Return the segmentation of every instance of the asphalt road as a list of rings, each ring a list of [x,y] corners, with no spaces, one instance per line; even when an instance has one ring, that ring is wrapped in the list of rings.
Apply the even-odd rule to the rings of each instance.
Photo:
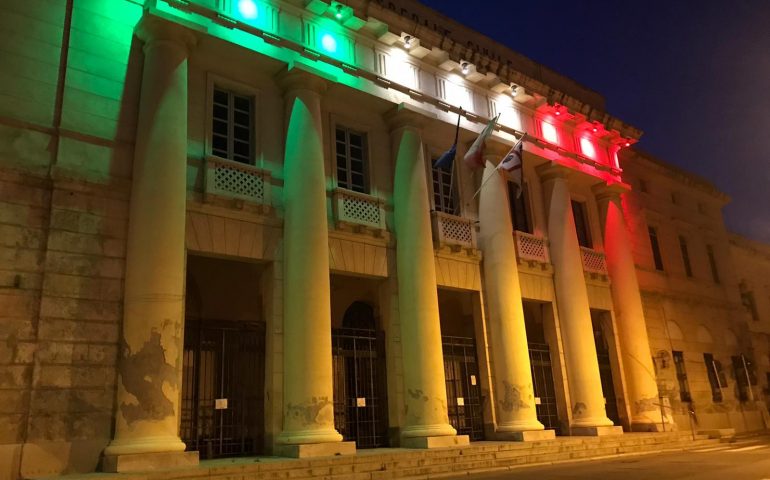
[[[587,479],[610,480],[674,480],[682,479],[715,480],[770,480],[770,436],[742,438],[732,443],[722,443],[681,452],[627,456],[617,458],[564,463],[544,466],[521,467],[510,471],[492,474],[469,475],[472,480],[568,480]]]

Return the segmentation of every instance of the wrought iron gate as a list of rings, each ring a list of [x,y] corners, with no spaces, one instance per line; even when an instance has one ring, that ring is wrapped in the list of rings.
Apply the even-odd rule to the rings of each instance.
[[[482,409],[482,402],[475,342],[474,338],[443,336],[442,343],[447,395],[448,414],[451,425],[457,430],[458,434],[469,436],[471,440],[482,440],[484,436]]]
[[[334,415],[335,427],[343,436],[345,441],[355,441],[357,448],[371,448],[387,446],[387,412],[384,337],[383,333],[372,329],[352,328],[339,328],[332,331],[334,384]]]
[[[555,430],[557,434],[560,433],[560,426],[558,416],[550,353],[548,344],[535,343],[529,342],[529,353],[532,373],[534,392],[535,397],[539,398],[540,403],[536,405],[537,418],[546,428]]]
[[[264,356],[265,329],[263,323],[202,321],[186,323],[183,365],[183,387],[180,435],[189,450],[197,450],[202,458],[210,458],[256,454],[262,452],[264,429]]]

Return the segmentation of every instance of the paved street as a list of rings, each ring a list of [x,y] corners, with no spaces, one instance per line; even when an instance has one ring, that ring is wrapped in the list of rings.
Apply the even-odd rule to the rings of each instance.
[[[611,459],[563,463],[549,466],[520,467],[511,471],[492,474],[471,475],[472,480],[514,480],[518,479],[559,480],[591,479],[610,480],[670,480],[687,479],[710,480],[770,480],[770,436],[740,439],[733,443],[724,443],[695,449],[691,451],[635,456],[628,456]]]

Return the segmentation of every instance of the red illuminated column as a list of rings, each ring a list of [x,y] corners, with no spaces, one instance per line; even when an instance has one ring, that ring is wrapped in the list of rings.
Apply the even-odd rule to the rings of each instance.
[[[554,269],[555,294],[562,336],[570,400],[571,420],[570,428],[573,435],[604,435],[623,432],[620,427],[612,427],[613,422],[607,418],[594,339],[589,303],[580,250],[572,211],[568,180],[571,169],[555,164],[545,164],[537,169],[543,182],[548,214],[548,234],[550,242],[550,252]]]
[[[626,190],[618,184],[610,185],[600,184],[594,188],[604,227],[604,246],[608,271],[611,282],[611,289],[621,357],[625,374],[628,398],[631,414],[632,429],[643,431],[659,431],[663,429],[656,378],[647,333],[639,287],[620,196]]]

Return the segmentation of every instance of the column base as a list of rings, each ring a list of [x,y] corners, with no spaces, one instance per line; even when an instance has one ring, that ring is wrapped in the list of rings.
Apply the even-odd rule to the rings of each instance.
[[[579,427],[571,427],[571,436],[606,436],[623,435],[623,428],[620,426],[595,426],[585,427],[581,426]]]
[[[274,454],[281,457],[298,458],[307,458],[333,456],[352,455],[356,455],[356,442],[348,441],[346,442],[331,442],[303,444],[296,444],[276,445],[274,449]]]
[[[526,442],[546,440],[550,440],[555,439],[555,430],[524,430],[526,431],[508,432],[496,432],[492,435],[492,439],[502,441],[509,441]]]
[[[163,452],[104,455],[102,461],[102,472],[118,473],[161,470],[185,467],[193,467],[199,465],[199,453],[196,451],[187,451],[185,452]]]
[[[401,448],[422,449],[444,448],[448,447],[469,445],[470,443],[468,435],[446,435],[442,436],[412,437],[406,437],[401,439]]]

